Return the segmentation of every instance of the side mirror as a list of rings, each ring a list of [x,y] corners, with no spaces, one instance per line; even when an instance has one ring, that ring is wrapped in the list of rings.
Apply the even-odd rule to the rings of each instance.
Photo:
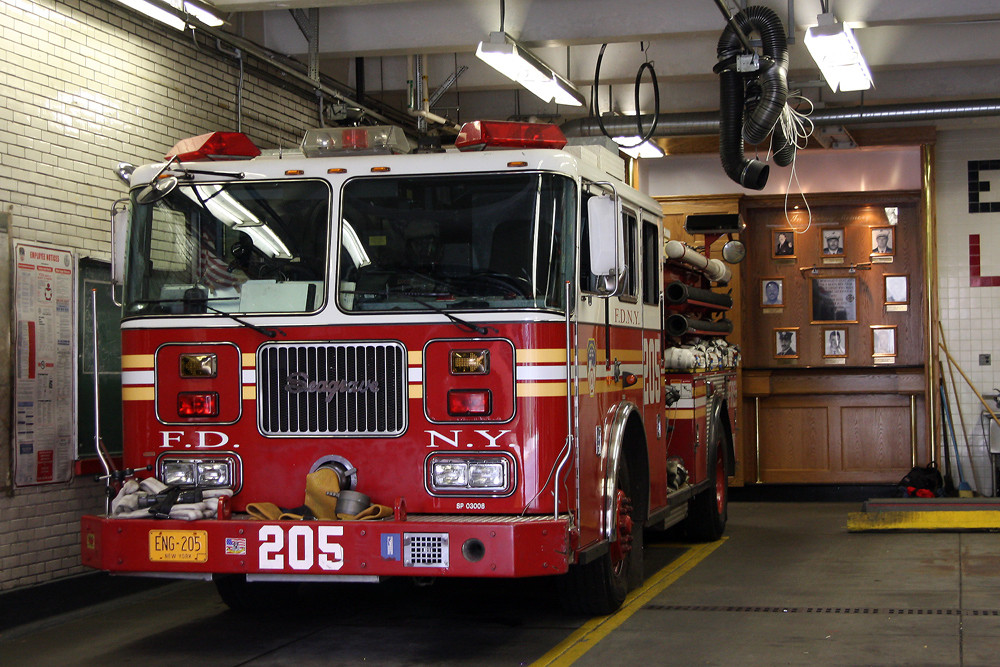
[[[112,252],[111,270],[112,298],[117,303],[117,299],[114,299],[114,290],[115,286],[123,284],[124,277],[127,233],[130,214],[128,206],[129,199],[119,199],[112,205],[111,220],[111,230]]]
[[[616,290],[624,268],[624,245],[618,211],[617,198],[605,195],[592,197],[588,201],[590,269],[595,276],[603,277],[606,291],[613,294]]]
[[[156,180],[147,185],[137,194],[136,199],[137,203],[145,205],[154,203],[162,199],[171,193],[177,186],[179,182],[175,176],[170,176],[165,178]]]

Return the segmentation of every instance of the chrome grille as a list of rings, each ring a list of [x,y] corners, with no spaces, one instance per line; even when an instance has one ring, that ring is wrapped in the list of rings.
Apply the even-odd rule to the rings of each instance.
[[[265,344],[258,352],[258,421],[261,432],[267,435],[320,435],[353,436],[371,435],[392,436],[401,434],[406,428],[407,368],[405,347],[398,342]]]

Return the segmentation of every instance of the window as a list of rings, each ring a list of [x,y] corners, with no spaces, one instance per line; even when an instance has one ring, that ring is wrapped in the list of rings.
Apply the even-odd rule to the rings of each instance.
[[[657,225],[649,221],[643,221],[643,261],[642,265],[643,283],[643,303],[654,305],[659,303],[659,276],[660,272],[659,251],[659,237]]]
[[[620,298],[634,301],[637,295],[637,288],[639,275],[638,268],[638,227],[636,214],[623,208],[623,234],[625,266],[624,284],[620,292]]]

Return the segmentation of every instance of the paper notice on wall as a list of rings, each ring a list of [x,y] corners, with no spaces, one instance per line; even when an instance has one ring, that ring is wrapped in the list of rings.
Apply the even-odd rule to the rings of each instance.
[[[14,482],[17,487],[70,481],[73,474],[73,461],[76,449],[76,397],[77,358],[75,342],[77,273],[73,250],[15,241],[13,245],[14,259],[14,331],[15,335],[14,422]]]

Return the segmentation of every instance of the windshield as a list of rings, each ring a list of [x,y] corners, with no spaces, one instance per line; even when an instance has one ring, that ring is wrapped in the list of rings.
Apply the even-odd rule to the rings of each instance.
[[[218,184],[182,184],[154,204],[138,204],[133,197],[124,303],[126,316],[218,312],[230,313],[312,312],[320,308],[325,296],[330,191],[325,182],[304,180],[275,182],[229,182]]]
[[[339,304],[345,311],[512,308],[564,308],[564,282],[571,279],[573,264],[573,233],[577,207],[574,182],[563,175],[521,173],[511,174],[385,177],[354,179],[344,187],[339,279]]]

